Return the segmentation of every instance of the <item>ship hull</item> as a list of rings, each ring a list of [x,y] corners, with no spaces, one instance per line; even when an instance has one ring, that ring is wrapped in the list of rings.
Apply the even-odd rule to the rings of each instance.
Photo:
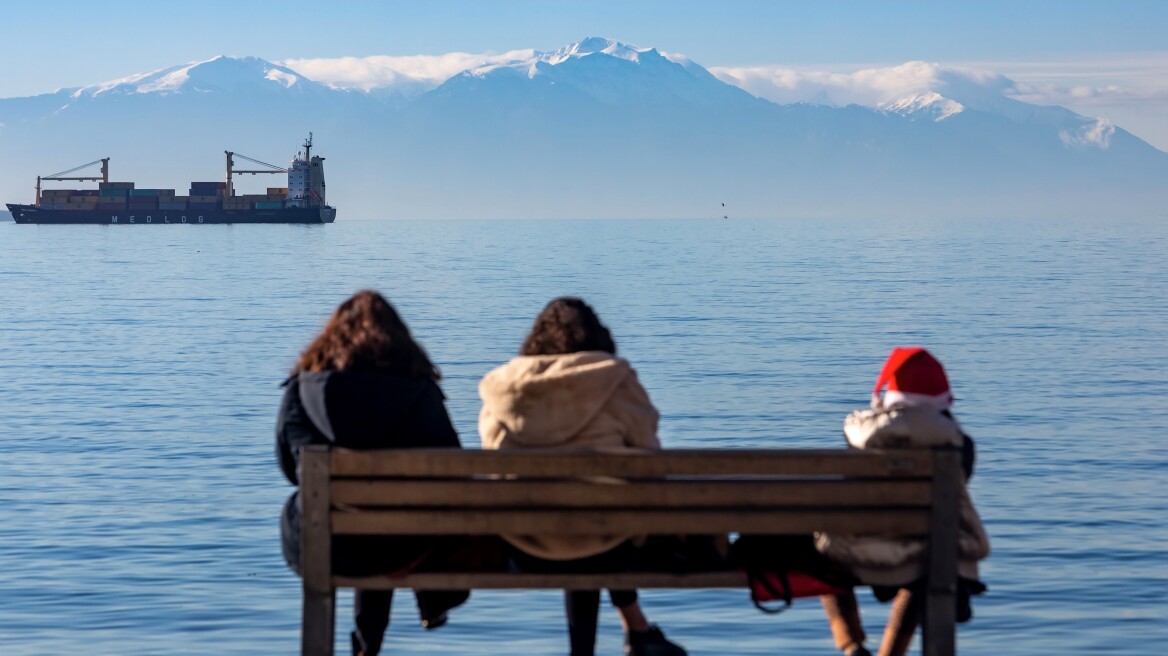
[[[213,209],[201,210],[138,210],[131,212],[123,210],[63,210],[47,209],[33,205],[7,204],[16,224],[90,224],[113,225],[226,224],[311,224],[332,223],[335,219],[336,211],[333,207],[232,210]]]

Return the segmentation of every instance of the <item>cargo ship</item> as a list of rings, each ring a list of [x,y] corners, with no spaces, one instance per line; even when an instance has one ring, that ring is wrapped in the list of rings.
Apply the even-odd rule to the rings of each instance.
[[[17,224],[215,224],[290,223],[302,224],[333,223],[337,210],[325,203],[324,157],[312,155],[312,133],[293,159],[289,168],[282,168],[226,150],[226,180],[222,182],[191,182],[186,195],[176,195],[176,189],[137,189],[134,182],[110,182],[108,157],[50,176],[37,176],[36,204],[6,204]],[[287,187],[268,187],[266,194],[235,195],[233,177],[242,174],[276,174],[287,173]],[[42,181],[97,181],[97,189],[41,189]],[[98,163],[102,165],[100,176],[73,176],[69,175]],[[244,160],[262,168],[236,169],[235,158]]]

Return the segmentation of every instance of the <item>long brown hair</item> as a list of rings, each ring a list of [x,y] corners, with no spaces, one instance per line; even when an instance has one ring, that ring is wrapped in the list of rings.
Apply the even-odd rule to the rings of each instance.
[[[414,341],[407,326],[390,303],[377,291],[361,290],[338,306],[319,335],[309,344],[300,356],[292,372],[317,372],[327,370],[376,370],[412,378],[429,378],[436,381],[442,376],[420,345]]]
[[[572,297],[560,297],[549,302],[537,317],[531,330],[520,348],[520,355],[548,355],[572,353],[583,351],[603,351],[616,355],[616,346],[608,328],[601,323],[594,310],[581,299]]]

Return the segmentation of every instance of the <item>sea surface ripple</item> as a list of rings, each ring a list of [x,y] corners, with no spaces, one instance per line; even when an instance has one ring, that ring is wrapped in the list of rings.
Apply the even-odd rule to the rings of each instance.
[[[959,628],[962,654],[1151,653],[1168,643],[1168,478],[1168,224],[1164,220],[1034,221],[935,221],[343,221],[325,226],[0,226],[0,322],[0,654],[82,653],[95,655],[295,653],[298,645],[299,582],[279,556],[277,514],[289,491],[273,460],[273,427],[282,378],[335,305],[358,288],[378,288],[393,301],[443,372],[449,409],[465,444],[476,446],[477,380],[513,355],[539,308],[556,295],[580,295],[596,307],[662,412],[661,437],[666,447],[842,446],[841,421],[849,410],[864,406],[884,357],[893,345],[924,344],[945,363],[958,400],[954,411],[978,443],[979,458],[971,489],[995,549],[982,571],[991,591],[976,601],[974,622]],[[641,596],[648,615],[694,655],[834,654],[825,620],[816,600],[804,600],[778,618],[754,611],[743,591],[648,591]],[[480,591],[436,634],[420,630],[407,594],[398,598],[387,653],[563,654],[567,643],[558,593]],[[605,608],[598,653],[619,653],[621,638],[614,611]],[[887,607],[862,596],[869,633],[877,639]],[[348,593],[341,594],[337,645],[348,631]]]

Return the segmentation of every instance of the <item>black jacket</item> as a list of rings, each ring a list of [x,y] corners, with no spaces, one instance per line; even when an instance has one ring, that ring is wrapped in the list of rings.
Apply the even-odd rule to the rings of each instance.
[[[277,421],[276,436],[277,460],[286,478],[293,484],[298,484],[299,448],[311,444],[326,444],[353,449],[428,448],[460,448],[460,443],[444,405],[444,396],[437,384],[429,379],[406,378],[373,371],[326,371],[317,373],[300,373],[287,380]],[[404,537],[341,536],[333,539],[333,568],[338,574],[360,576],[392,571],[410,563],[428,550],[433,540],[424,536]],[[299,572],[300,508],[295,492],[285,505],[281,526],[284,555],[289,565]]]
[[[405,378],[372,371],[326,371],[315,373],[302,373],[288,379],[277,422],[277,457],[282,470],[291,483],[298,484],[297,470],[300,447],[311,444],[325,444],[354,449],[420,448],[460,448],[460,443],[444,405],[444,396],[436,383],[430,379]]]

